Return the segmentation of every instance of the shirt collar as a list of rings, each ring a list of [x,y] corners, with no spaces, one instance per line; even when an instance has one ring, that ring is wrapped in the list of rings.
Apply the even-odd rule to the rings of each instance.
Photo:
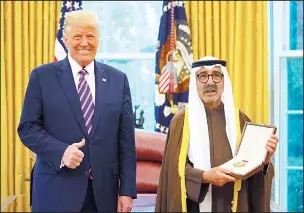
[[[73,75],[77,75],[83,68],[71,57],[69,53],[68,55],[68,59],[70,63]],[[85,67],[84,68],[89,74],[95,73],[94,72],[94,59],[90,64]]]

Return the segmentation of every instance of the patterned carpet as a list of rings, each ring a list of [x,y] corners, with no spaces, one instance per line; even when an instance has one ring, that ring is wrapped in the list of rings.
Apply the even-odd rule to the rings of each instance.
[[[138,198],[133,201],[133,207],[132,212],[154,212],[155,206],[156,194],[137,194]],[[28,197],[25,195],[17,195],[19,196],[14,195],[12,196],[8,196],[5,200],[4,202],[1,202],[1,212],[8,212],[12,209],[15,209],[17,205],[25,204],[24,203],[29,200],[24,200]]]
[[[133,201],[133,207],[132,212],[154,212],[156,196],[156,194],[137,194],[138,198]]]

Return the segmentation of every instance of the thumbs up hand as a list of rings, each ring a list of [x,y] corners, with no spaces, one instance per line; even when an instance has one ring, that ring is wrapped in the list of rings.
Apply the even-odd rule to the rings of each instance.
[[[77,143],[73,143],[72,146],[74,145],[75,146],[78,148],[80,148],[84,146],[85,144],[85,139],[82,139],[81,141]]]
[[[85,146],[85,139],[82,139],[80,142],[76,143],[74,143],[68,146],[63,155],[62,160],[63,164],[69,168],[74,169],[78,167],[82,161],[84,154],[80,149],[80,148]]]

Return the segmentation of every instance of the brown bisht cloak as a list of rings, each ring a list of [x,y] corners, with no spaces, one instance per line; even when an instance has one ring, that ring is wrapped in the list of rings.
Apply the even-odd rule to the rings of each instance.
[[[183,109],[177,112],[171,122],[167,138],[159,181],[156,201],[155,212],[199,212],[199,203],[203,201],[210,184],[202,183],[202,177],[203,171],[194,168],[187,158],[184,164],[183,169],[181,169],[181,160],[185,154],[185,141],[183,144],[183,134],[187,134],[184,128],[185,114],[188,115],[184,107]],[[245,180],[241,181],[241,189],[238,193],[238,198],[236,206],[236,212],[270,212],[270,207],[271,185],[274,173],[272,164],[270,162],[268,171],[264,170],[256,174]],[[239,132],[242,130],[246,121],[250,121],[248,117],[242,112],[236,108],[237,122],[239,127]],[[229,210],[226,204],[226,210],[231,212],[231,202],[233,199],[233,191],[234,191],[232,183],[228,183],[221,187],[223,187],[225,193],[227,192],[229,198],[232,197],[229,201]],[[216,206],[224,205],[217,197],[216,193],[212,193],[212,211],[221,211]],[[215,157],[211,155],[211,166],[214,167],[213,162]],[[216,186],[212,186],[213,192],[220,188]],[[210,132],[210,125],[208,121],[208,128]],[[180,174],[183,170],[184,175]]]

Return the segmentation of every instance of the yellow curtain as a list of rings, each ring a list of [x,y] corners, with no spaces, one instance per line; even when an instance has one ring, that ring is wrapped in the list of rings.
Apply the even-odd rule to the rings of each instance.
[[[30,73],[33,68],[43,63],[53,61],[54,55],[54,44],[56,36],[58,23],[60,17],[61,1],[1,1],[1,205],[10,195],[18,195],[22,194],[29,195],[29,184],[25,179],[30,177],[30,171],[33,163],[30,159],[30,152],[20,141],[17,132],[17,128],[20,116],[24,96]],[[29,196],[13,208],[6,210],[14,212],[19,211],[29,211]]]
[[[267,1],[185,1],[185,5],[187,17],[191,33],[194,53],[194,57],[196,60],[207,55],[227,60],[227,70],[232,82],[234,95],[235,105],[243,111],[255,122],[269,123],[269,101],[268,66],[268,32],[267,5]]]

